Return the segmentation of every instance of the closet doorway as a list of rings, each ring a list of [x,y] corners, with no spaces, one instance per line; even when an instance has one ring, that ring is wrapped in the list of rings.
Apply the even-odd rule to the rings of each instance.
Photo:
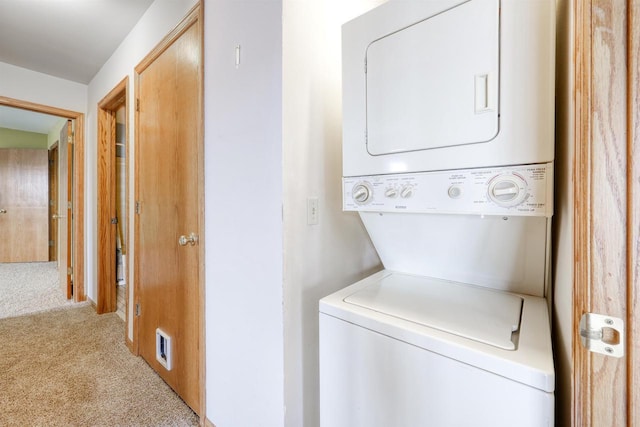
[[[128,233],[128,144],[128,113],[127,98],[128,78],[125,78],[98,103],[98,279],[97,310],[98,314],[117,311],[128,325],[128,278],[127,268],[129,256]]]

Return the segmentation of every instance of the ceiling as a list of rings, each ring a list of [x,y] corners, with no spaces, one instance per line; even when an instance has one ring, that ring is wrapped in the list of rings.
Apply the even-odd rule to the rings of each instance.
[[[0,61],[20,67],[83,84],[88,84],[125,38],[154,0],[0,0]],[[59,119],[52,116],[0,106],[0,127],[47,134]]]

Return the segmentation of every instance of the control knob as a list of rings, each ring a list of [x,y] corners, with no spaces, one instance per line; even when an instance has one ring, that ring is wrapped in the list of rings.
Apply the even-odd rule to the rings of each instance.
[[[372,189],[369,183],[365,182],[360,182],[353,187],[352,192],[352,198],[358,205],[362,205],[367,204],[371,200],[372,196]]]
[[[395,188],[391,187],[385,190],[385,197],[390,198],[396,198],[398,195],[398,190]]]
[[[412,197],[414,190],[412,186],[408,185],[404,187],[403,187],[400,192],[400,196],[403,198],[408,198]]]
[[[488,195],[491,200],[498,205],[504,207],[513,207],[523,202],[526,196],[527,183],[523,178],[517,175],[507,174],[509,175],[498,175],[491,180],[488,191]]]

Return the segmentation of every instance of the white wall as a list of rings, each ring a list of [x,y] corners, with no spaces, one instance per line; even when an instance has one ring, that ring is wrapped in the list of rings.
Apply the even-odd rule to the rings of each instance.
[[[218,427],[253,426],[282,426],[284,417],[283,390],[283,264],[281,90],[281,0],[244,1],[240,0],[211,0],[205,6],[205,145],[206,295],[206,388],[207,417]],[[235,68],[235,45],[241,45],[241,64]]]
[[[23,68],[0,62],[0,96],[26,101],[82,113],[86,113],[87,86],[82,84],[36,72]]]
[[[97,293],[97,104],[127,75],[129,79],[128,91],[129,121],[128,149],[130,182],[129,193],[129,202],[132,207],[134,199],[135,133],[134,119],[135,109],[130,107],[134,104],[135,94],[134,67],[183,19],[191,8],[196,4],[197,0],[156,0],[145,13],[109,59],[89,83],[87,98],[87,115],[86,124],[87,134],[85,154],[86,158],[86,217],[87,227],[85,232],[86,258],[86,291],[88,298],[96,301]],[[130,266],[133,262],[133,233],[129,233],[129,255],[128,260]],[[131,339],[133,325],[131,309],[128,334]],[[128,229],[133,230],[134,217],[130,214]],[[128,283],[133,283],[133,269],[129,269]],[[134,287],[129,286],[130,299]]]
[[[357,216],[341,213],[341,142],[340,25],[379,2],[293,1],[225,1],[209,1],[205,10],[205,87],[207,294],[207,417],[219,427],[242,425],[261,426],[318,426],[318,299],[379,268],[379,261]],[[320,225],[306,225],[306,197],[318,197],[320,205]],[[237,69],[234,62],[236,44],[241,46],[241,63]]]
[[[283,5],[283,134],[285,274],[284,278],[285,324],[285,385],[286,425],[312,427],[319,424],[318,300],[323,297],[360,279],[382,267],[357,214],[342,212],[342,175],[341,24],[384,2],[380,0],[343,1],[339,0],[285,0]],[[307,200],[317,196],[319,203],[319,225],[307,225]]]
[[[556,375],[556,404],[557,426],[570,425],[572,360],[572,342],[573,324],[572,320],[573,256],[573,189],[573,179],[572,163],[574,154],[573,145],[572,95],[573,81],[571,77],[573,70],[573,49],[571,36],[573,17],[572,2],[568,0],[557,0],[557,59],[556,98],[557,102],[556,115],[556,160],[555,164],[556,198],[554,220],[554,264],[554,306],[553,310],[554,348]]]

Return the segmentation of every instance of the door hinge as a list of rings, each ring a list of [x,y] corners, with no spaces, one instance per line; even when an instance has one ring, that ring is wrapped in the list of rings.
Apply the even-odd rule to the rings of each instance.
[[[67,275],[72,275],[72,269],[70,266],[67,270]]]
[[[69,135],[67,140],[68,144],[73,144],[73,137],[70,135]]]
[[[139,215],[141,210],[141,203],[138,201],[136,201],[135,204],[135,213]]]
[[[72,202],[68,202],[67,205],[67,207],[70,211],[72,208]]]
[[[118,224],[118,218],[116,217],[112,218],[111,219],[111,224]]]
[[[54,246],[54,242],[53,240],[49,240],[49,246],[52,247]]]
[[[589,351],[619,358],[624,356],[624,321],[619,318],[591,313],[584,313],[580,321],[579,328],[582,345]]]
[[[136,316],[140,316],[140,312],[141,312],[140,308],[140,304],[138,303],[136,303],[135,308],[135,314]]]
[[[140,110],[140,99],[138,98],[136,98],[136,112],[139,112]]]

